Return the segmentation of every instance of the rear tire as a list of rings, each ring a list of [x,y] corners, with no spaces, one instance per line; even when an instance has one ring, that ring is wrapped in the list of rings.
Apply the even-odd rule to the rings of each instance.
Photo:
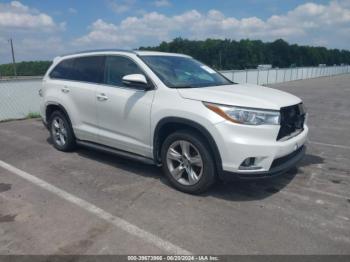
[[[61,151],[68,152],[73,150],[76,146],[75,138],[73,130],[69,121],[66,115],[60,111],[54,111],[51,115],[49,119],[49,128],[52,142],[55,148]]]
[[[163,171],[169,180],[172,186],[183,192],[193,194],[199,194],[209,189],[214,183],[216,179],[215,166],[214,161],[209,149],[204,141],[199,134],[190,130],[183,130],[172,133],[168,136],[163,143],[161,151],[161,155]]]

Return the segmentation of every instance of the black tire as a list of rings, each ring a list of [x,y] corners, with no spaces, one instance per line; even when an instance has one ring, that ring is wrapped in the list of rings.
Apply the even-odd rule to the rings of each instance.
[[[169,135],[165,140],[162,145],[161,151],[161,155],[162,165],[163,171],[169,180],[172,186],[180,191],[187,193],[194,194],[198,194],[202,193],[207,190],[215,183],[216,179],[216,171],[214,161],[210,150],[206,144],[205,140],[197,133],[193,131],[189,130],[180,130],[182,131],[177,131]],[[171,173],[168,165],[167,156],[168,151],[169,147],[177,143],[177,141],[185,141],[191,143],[196,149],[200,155],[202,162],[202,172],[198,182],[192,185],[185,185],[176,180]],[[184,175],[185,177],[187,172],[186,170]]]
[[[48,125],[52,142],[55,148],[61,151],[67,152],[71,151],[76,148],[76,143],[74,133],[72,127],[68,118],[65,114],[60,111],[54,111],[51,115],[49,119],[49,125]],[[65,139],[64,138],[65,143],[59,143],[58,138],[57,132],[54,126],[57,120],[62,121],[63,126],[66,134]]]

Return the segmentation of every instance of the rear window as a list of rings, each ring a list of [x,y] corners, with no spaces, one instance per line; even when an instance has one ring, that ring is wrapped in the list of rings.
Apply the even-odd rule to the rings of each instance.
[[[79,81],[84,82],[99,83],[103,83],[104,69],[104,56],[84,56],[86,57],[81,57],[64,60],[55,67],[50,74],[50,77],[56,79],[61,79]]]

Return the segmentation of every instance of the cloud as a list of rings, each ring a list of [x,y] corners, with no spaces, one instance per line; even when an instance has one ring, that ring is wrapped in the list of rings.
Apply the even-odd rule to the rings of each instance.
[[[52,60],[56,56],[67,52],[67,46],[63,40],[62,37],[54,35],[48,35],[42,36],[29,36],[17,37],[13,38],[13,42],[15,53],[16,61],[41,60]],[[9,63],[11,60],[11,51],[10,46],[8,42],[8,38],[0,38],[0,64],[5,63]]]
[[[113,0],[115,1],[110,0],[108,3],[109,6],[112,10],[113,11],[118,14],[124,13],[130,10],[134,6],[135,2],[135,0],[125,0],[119,1]]]
[[[124,44],[133,42],[134,40],[125,32],[121,34],[119,29],[116,25],[107,23],[101,19],[99,19],[93,23],[90,28],[90,32],[88,34],[77,39],[73,43],[73,45],[78,46],[84,46],[97,45],[101,44],[103,45],[108,44],[106,45]]]
[[[96,44],[102,46],[138,47],[139,45],[158,44],[159,41],[168,40],[178,36],[194,39],[217,38],[225,38],[240,39],[244,38],[259,39],[267,41],[272,41],[278,38],[283,38],[292,42],[316,45],[320,43],[326,43],[333,47],[349,48],[350,37],[348,33],[350,25],[350,7],[347,1],[331,1],[327,4],[306,3],[298,6],[286,13],[278,15],[274,15],[264,20],[257,17],[247,17],[239,19],[234,17],[226,16],[221,12],[214,9],[204,13],[194,10],[190,10],[177,15],[169,16],[156,12],[149,12],[139,16],[131,16],[127,17],[117,24],[107,22],[102,19],[96,20],[89,28],[89,32],[85,35],[80,37],[74,41],[75,44],[91,46]]]
[[[56,24],[52,17],[44,13],[39,12],[35,9],[32,9],[18,1],[13,1],[9,3],[0,3],[0,31],[10,30],[14,29],[31,30],[50,31],[48,30],[64,29],[65,24]]]
[[[12,38],[13,40],[16,58],[16,61],[44,59],[48,59],[62,51],[64,46],[61,35],[64,31],[66,27],[66,22],[57,22],[49,15],[29,6],[25,5],[18,1],[13,1],[6,3],[0,3],[0,63],[3,63],[11,61],[11,54],[9,46],[8,39]]]
[[[40,53],[40,57],[51,60],[53,57],[66,52],[65,46],[64,42],[60,36],[49,36],[45,39],[37,38],[27,37],[22,39],[18,39],[15,43],[16,56],[19,58],[30,57],[30,53],[35,55],[33,59],[35,60],[39,59],[37,57]],[[22,60],[24,59],[19,59]]]
[[[152,3],[157,7],[166,7],[171,6],[171,2],[168,0],[157,0]]]
[[[310,2],[302,4],[284,13],[275,14],[265,19],[255,16],[249,16],[241,18],[226,15],[221,11],[213,9],[206,12],[199,11],[194,9],[171,15],[167,15],[161,12],[151,12],[137,9],[136,0],[109,0],[108,5],[116,13],[132,12],[133,15],[124,15],[122,20],[108,20],[104,18],[97,19],[87,27],[87,32],[76,38],[70,39],[64,36],[65,22],[57,21],[50,15],[18,1],[14,1],[6,3],[0,3],[0,63],[11,61],[10,52],[7,40],[13,37],[17,61],[32,59],[50,59],[59,54],[74,50],[80,50],[90,48],[138,48],[139,46],[156,45],[163,41],[169,41],[176,37],[182,37],[196,40],[210,38],[229,38],[238,40],[243,38],[258,39],[266,41],[272,41],[278,38],[282,38],[293,43],[313,45],[321,45],[333,48],[339,48],[350,49],[350,0],[332,0],[326,4],[322,4]],[[73,8],[67,12],[74,13]],[[162,2],[154,0],[150,3]]]
[[[71,7],[72,8],[68,8],[68,12],[71,14],[77,14],[77,10],[76,9]]]

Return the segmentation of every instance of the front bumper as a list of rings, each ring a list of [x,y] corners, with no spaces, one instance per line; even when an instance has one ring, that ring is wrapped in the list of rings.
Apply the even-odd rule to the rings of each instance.
[[[221,178],[225,180],[232,180],[243,179],[241,180],[255,179],[270,178],[285,174],[289,170],[296,166],[300,162],[304,156],[306,151],[306,146],[304,145],[298,149],[290,154],[281,158],[275,159],[270,170],[268,171],[259,172],[239,173],[224,171],[221,174]]]
[[[304,145],[307,139],[308,129],[307,125],[304,125],[304,130],[299,134],[284,141],[277,141],[276,138],[279,131],[279,126],[249,126],[233,124],[226,121],[216,124],[215,136],[217,145],[220,153],[222,166],[219,170],[219,174],[226,174],[240,178],[250,178],[269,177],[283,173],[297,164],[301,159],[305,153],[305,149]],[[241,168],[242,162],[248,158],[255,158],[255,165],[259,168],[250,170]]]

